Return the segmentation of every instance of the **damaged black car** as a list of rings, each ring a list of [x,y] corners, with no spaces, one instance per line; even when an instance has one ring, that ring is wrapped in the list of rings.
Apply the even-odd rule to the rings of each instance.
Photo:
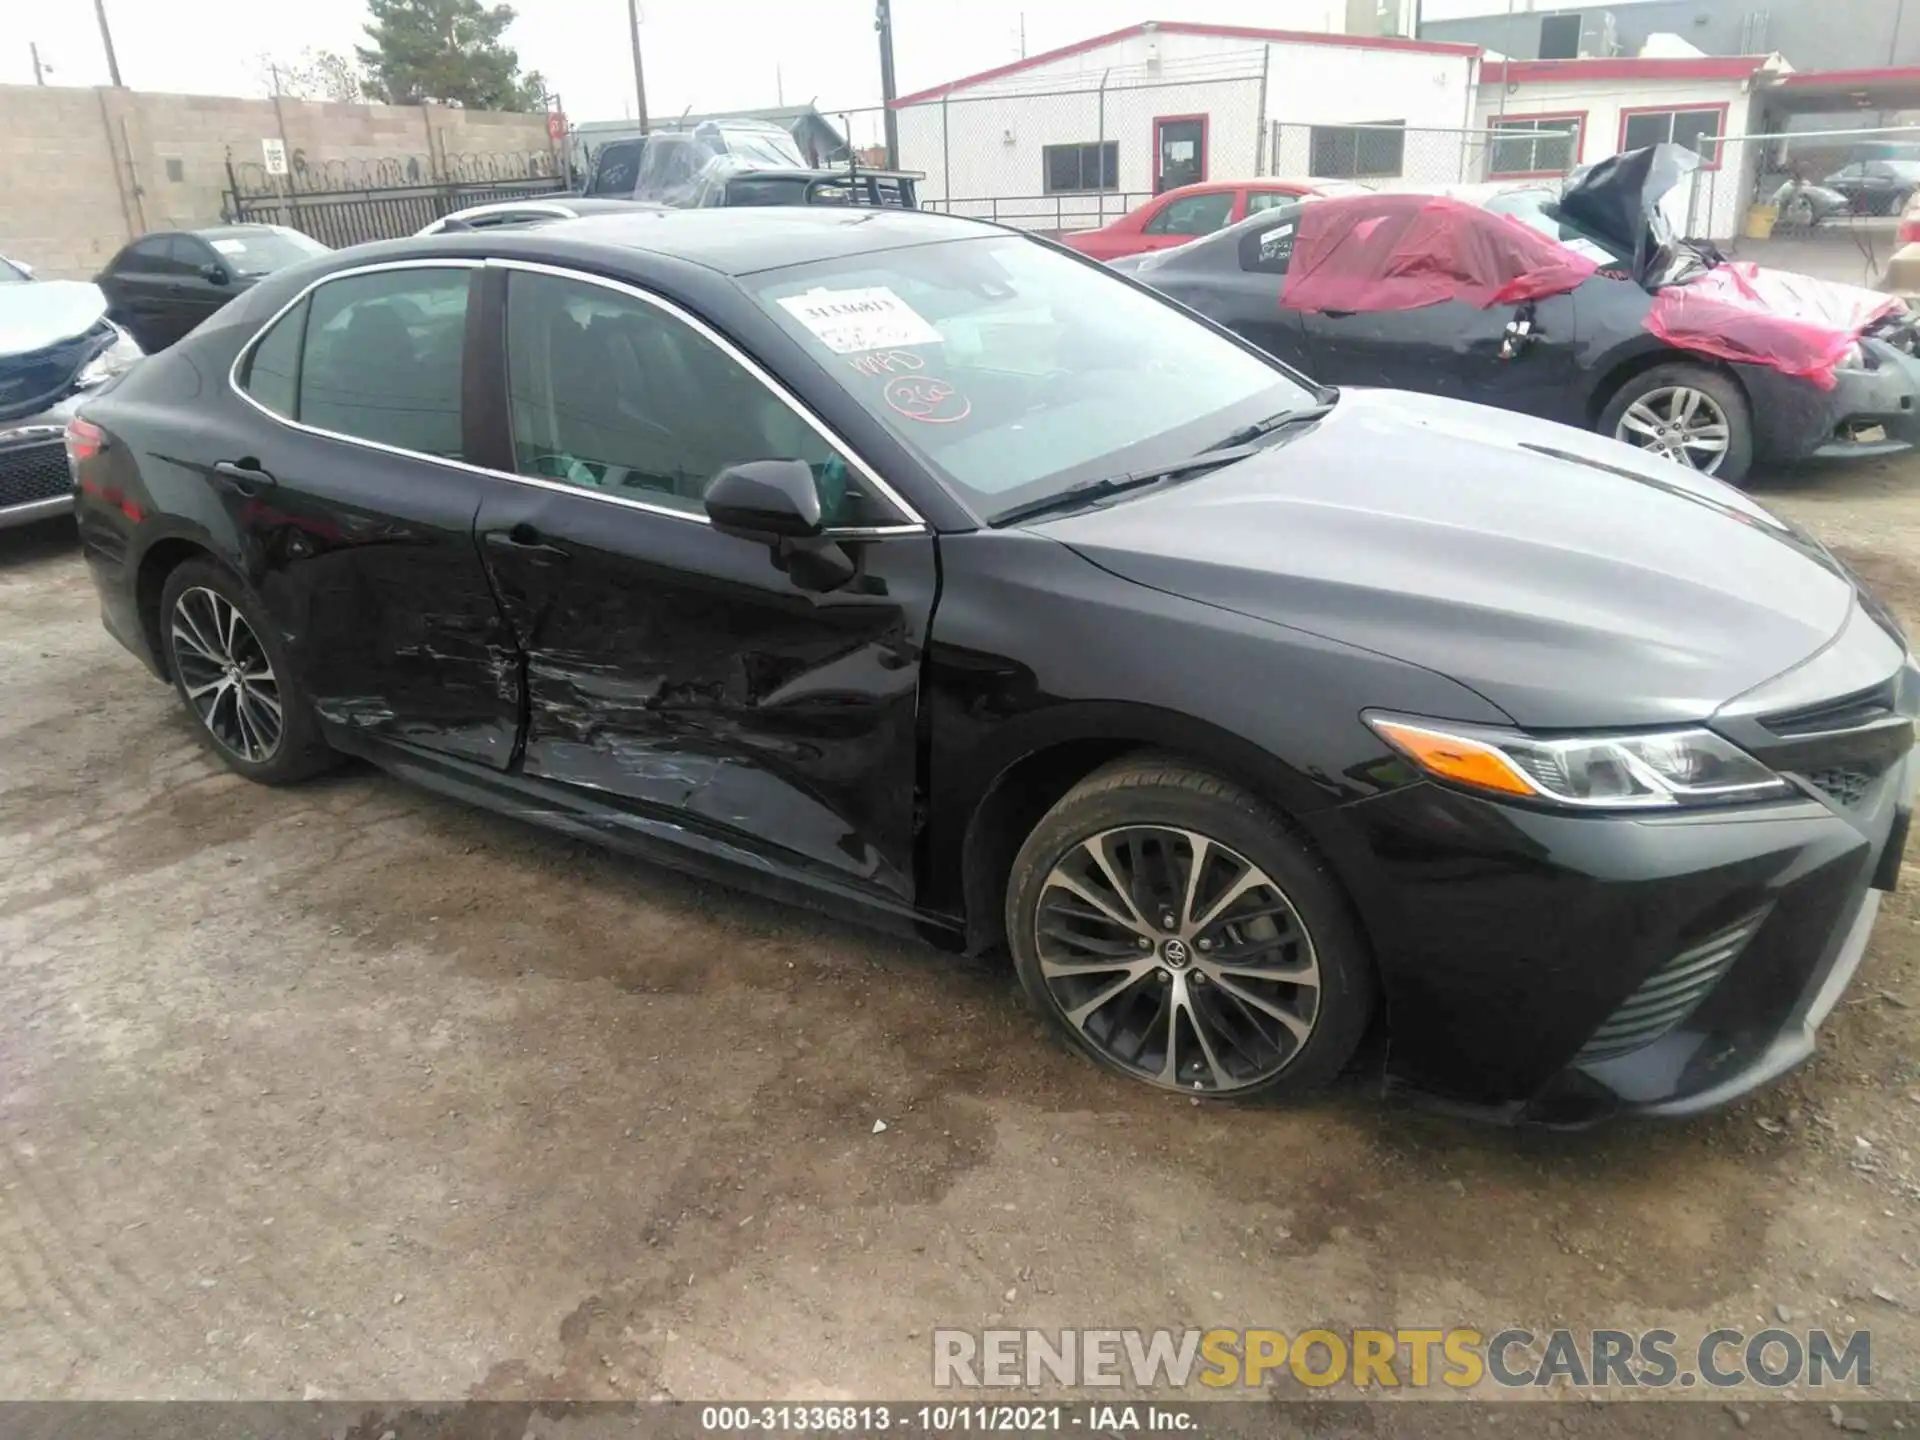
[[[1619,1111],[1685,1113],[1735,1097],[1804,1060],[1862,956],[1909,827],[1920,676],[1889,613],[1820,545],[1714,479],[1566,427],[1427,395],[1327,388],[1082,257],[996,227],[928,213],[797,207],[618,214],[368,246],[271,277],[93,402],[68,427],[83,544],[107,628],[175,691],[200,739],[241,776],[285,785],[352,754],[441,792],[680,867],[886,924],[958,951],[1010,949],[1025,993],[1064,1041],[1119,1075],[1196,1098],[1293,1094],[1324,1083],[1364,1053],[1393,1080],[1501,1118],[1576,1124]]]
[[[1884,456],[1910,449],[1920,437],[1920,368],[1915,317],[1890,295],[1726,259],[1711,246],[1678,238],[1661,205],[1699,158],[1683,147],[1664,145],[1618,155],[1579,172],[1564,188],[1533,184],[1294,201],[1186,246],[1112,264],[1328,384],[1412,389],[1509,409],[1598,432],[1737,484],[1754,465]]]

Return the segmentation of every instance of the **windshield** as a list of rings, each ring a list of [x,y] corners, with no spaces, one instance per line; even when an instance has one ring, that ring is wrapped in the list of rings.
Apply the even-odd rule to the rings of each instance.
[[[1559,242],[1583,257],[1602,265],[1630,264],[1633,257],[1604,244],[1561,217],[1549,191],[1516,191],[1495,195],[1484,202],[1484,208],[1491,213],[1511,216],[1534,230]]]
[[[1078,483],[1186,459],[1251,422],[1315,403],[1310,389],[1287,372],[1102,270],[1026,239],[1008,236],[925,245],[764,272],[744,280],[764,309],[846,384],[856,400],[988,518]]]
[[[297,231],[277,228],[269,230],[242,230],[200,232],[226,266],[238,275],[263,275],[314,257],[330,253],[330,248]]]

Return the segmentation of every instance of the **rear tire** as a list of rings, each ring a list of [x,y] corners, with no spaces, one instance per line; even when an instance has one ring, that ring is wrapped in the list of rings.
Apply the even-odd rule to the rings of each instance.
[[[1739,385],[1723,372],[1698,364],[1675,362],[1658,365],[1631,378],[1607,401],[1596,427],[1600,433],[1736,485],[1746,479],[1753,459],[1753,429],[1750,407]],[[1722,447],[1717,451],[1706,447],[1716,438]]]
[[[190,560],[175,568],[163,586],[158,626],[173,682],[202,742],[235,772],[260,784],[292,784],[328,767],[336,758],[320,737],[318,722],[262,602],[239,577],[209,560]]]
[[[1007,893],[1006,928],[1021,983],[1030,1001],[1068,1045],[1122,1075],[1180,1093],[1236,1098],[1309,1092],[1331,1080],[1351,1058],[1367,1026],[1375,996],[1371,965],[1343,897],[1321,863],[1294,837],[1281,815],[1244,789],[1173,759],[1147,756],[1118,761],[1083,780],[1041,819],[1014,860]]]

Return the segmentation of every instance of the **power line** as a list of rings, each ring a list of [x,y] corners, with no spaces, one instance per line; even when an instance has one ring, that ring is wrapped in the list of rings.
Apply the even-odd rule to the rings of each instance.
[[[637,110],[636,119],[641,134],[646,133],[648,126],[648,116],[640,35],[640,17],[637,0],[628,0],[629,26]]]
[[[875,26],[879,39],[887,169],[899,169],[898,116],[892,104],[896,97],[891,7],[891,0],[877,0]]]

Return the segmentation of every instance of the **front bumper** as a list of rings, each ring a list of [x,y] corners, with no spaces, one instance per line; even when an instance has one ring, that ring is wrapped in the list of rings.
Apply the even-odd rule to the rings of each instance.
[[[1904,453],[1920,444],[1920,360],[1871,338],[1861,342],[1872,358],[1874,369],[1837,371],[1834,389],[1824,392],[1808,381],[1762,366],[1739,366],[1753,405],[1757,458],[1778,463],[1876,458]]]
[[[1712,724],[1793,781],[1798,797],[1736,809],[1602,817],[1512,806],[1421,781],[1353,802],[1311,822],[1331,857],[1356,837],[1366,860],[1343,870],[1373,943],[1388,1006],[1388,1081],[1486,1119],[1578,1126],[1623,1113],[1686,1115],[1723,1104],[1771,1081],[1803,1061],[1866,951],[1882,891],[1897,883],[1920,766],[1912,741],[1920,675],[1900,641],[1859,607],[1840,638],[1803,668],[1722,709]],[[1810,697],[1840,697],[1844,705],[1806,703]]]
[[[64,430],[83,394],[76,393],[33,415],[0,421],[0,530],[24,525],[74,510],[74,489],[64,447]]]

